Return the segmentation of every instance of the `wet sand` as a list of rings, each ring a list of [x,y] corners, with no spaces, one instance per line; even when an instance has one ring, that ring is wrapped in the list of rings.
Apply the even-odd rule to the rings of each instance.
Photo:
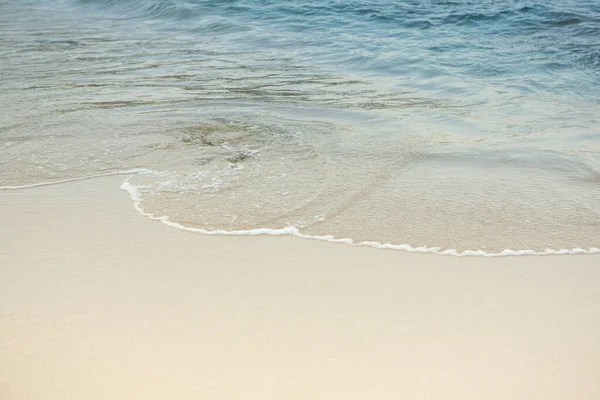
[[[0,400],[59,399],[373,399],[600,399],[600,256],[530,256],[496,258],[436,256],[349,246],[289,237],[214,237],[180,231],[143,217],[134,210],[128,194],[117,189],[124,177],[110,177],[30,189],[0,192]]]

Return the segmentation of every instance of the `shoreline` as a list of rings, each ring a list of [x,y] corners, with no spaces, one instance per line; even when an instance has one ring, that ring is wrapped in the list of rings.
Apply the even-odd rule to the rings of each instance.
[[[184,231],[209,235],[234,236],[290,236],[333,243],[340,243],[355,246],[408,252],[413,253],[430,253],[438,255],[462,257],[495,257],[518,256],[574,255],[583,254],[589,255],[600,254],[600,247],[583,248],[579,247],[569,249],[565,248],[555,249],[548,248],[543,251],[528,249],[517,250],[507,249],[497,253],[491,253],[481,250],[468,250],[459,251],[455,249],[443,249],[439,247],[415,247],[409,244],[399,244],[383,243],[372,241],[365,241],[357,242],[350,238],[337,238],[331,235],[321,236],[304,234],[297,228],[292,226],[283,228],[258,228],[238,231],[210,230],[186,226],[176,222],[172,222],[168,216],[157,216],[144,210],[141,205],[142,197],[137,188],[129,182],[129,177],[119,185],[120,189],[127,192],[133,203],[133,207],[142,215],[152,220],[161,222],[170,227]],[[55,181],[49,181],[26,185],[8,186],[0,186],[0,194],[4,191],[21,190],[50,186],[101,178],[127,175],[132,176],[137,174],[154,175],[161,173],[145,168],[135,168],[130,170],[116,171]]]
[[[207,398],[212,399],[400,398],[459,399],[597,399],[600,395],[597,373],[600,369],[600,278],[600,255],[580,255],[537,257],[445,257],[338,244],[286,236],[226,236],[190,234],[140,216],[125,192],[118,190],[122,177],[108,176],[22,190],[0,191],[0,381],[0,397],[7,400],[76,398],[103,399]]]
[[[120,186],[121,190],[128,192],[134,207],[141,215],[155,221],[159,221],[169,227],[184,231],[206,235],[235,236],[291,236],[300,238],[361,247],[417,253],[433,254],[444,256],[467,257],[492,257],[525,256],[570,255],[577,255],[584,254],[589,255],[600,254],[600,248],[594,247],[587,249],[583,248],[561,249],[557,250],[548,248],[541,252],[529,249],[521,250],[506,249],[498,253],[491,253],[481,250],[465,250],[460,252],[455,249],[447,249],[443,250],[439,247],[415,247],[409,244],[396,244],[367,241],[356,242],[349,238],[337,238],[331,235],[321,236],[304,234],[297,228],[292,226],[283,228],[258,228],[238,231],[210,230],[186,226],[176,222],[172,222],[168,216],[159,216],[145,211],[141,205],[142,197],[137,188],[126,179]],[[123,175],[127,172],[115,173],[115,175]],[[141,169],[142,173],[150,170]]]

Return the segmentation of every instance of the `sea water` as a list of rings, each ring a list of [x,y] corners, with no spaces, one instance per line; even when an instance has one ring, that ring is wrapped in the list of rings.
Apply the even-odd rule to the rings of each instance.
[[[183,229],[222,234],[287,234],[409,250],[445,252],[449,254],[516,254],[597,252],[600,245],[600,2],[590,0],[529,1],[525,0],[364,0],[0,0],[0,186],[5,189],[118,173],[131,174],[124,185],[141,212]]]

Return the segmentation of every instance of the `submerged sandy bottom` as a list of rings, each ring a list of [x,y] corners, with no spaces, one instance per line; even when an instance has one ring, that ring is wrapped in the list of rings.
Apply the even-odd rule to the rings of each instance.
[[[541,399],[600,399],[600,256],[554,256],[490,258],[436,256],[355,247],[289,237],[213,237],[183,232],[144,218],[134,210],[126,192],[117,190],[123,177],[112,177],[32,189],[0,192],[0,396],[1,400],[56,399]]]

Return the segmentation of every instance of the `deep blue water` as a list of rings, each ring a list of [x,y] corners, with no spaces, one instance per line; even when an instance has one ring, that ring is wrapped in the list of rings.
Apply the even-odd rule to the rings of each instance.
[[[593,1],[558,1],[550,2],[528,1],[309,1],[152,1],[144,0],[122,1],[80,1],[86,13],[102,13],[103,17],[155,24],[165,34],[181,34],[196,35],[203,40],[208,37],[227,47],[259,51],[300,62],[308,62],[361,75],[394,77],[406,86],[429,90],[439,95],[456,96],[476,81],[529,94],[566,93],[597,101],[600,67],[600,3]]]

